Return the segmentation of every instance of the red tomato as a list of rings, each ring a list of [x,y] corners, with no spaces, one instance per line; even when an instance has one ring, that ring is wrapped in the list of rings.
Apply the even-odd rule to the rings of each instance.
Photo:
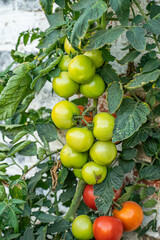
[[[87,115],[84,116],[84,119],[89,123],[91,123],[93,119],[93,115],[92,112],[88,112]],[[78,107],[80,111],[80,114],[81,116],[84,110],[84,106],[79,105],[76,107]],[[84,121],[82,120],[83,125],[86,125]]]
[[[143,213],[142,208],[135,202],[131,201],[127,201],[122,204],[123,208],[120,210],[114,209],[113,212],[113,216],[120,219],[123,223],[124,229],[124,231],[128,232],[136,230],[142,223],[143,219]]]
[[[93,233],[96,240],[120,240],[123,234],[123,225],[122,221],[116,218],[108,216],[101,216],[96,219],[93,224]]]
[[[86,185],[86,186],[83,193],[83,200],[88,207],[94,210],[98,210],[97,209],[95,201],[96,197],[94,194],[94,191],[93,186],[95,185]],[[122,189],[121,187],[119,190],[116,190],[112,189],[114,190],[114,194],[115,196],[113,200],[116,202],[121,195]]]

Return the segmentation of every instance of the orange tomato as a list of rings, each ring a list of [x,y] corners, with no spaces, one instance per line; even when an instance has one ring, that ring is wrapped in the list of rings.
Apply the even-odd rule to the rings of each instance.
[[[84,116],[84,119],[89,123],[91,123],[93,119],[93,115],[92,112],[87,112],[87,115]],[[81,116],[84,110],[84,106],[79,105],[76,107],[78,107],[80,111],[80,114]],[[83,125],[87,126],[86,125],[85,122],[82,120]]]
[[[124,227],[124,231],[128,232],[136,230],[142,223],[143,219],[143,213],[142,208],[135,202],[131,201],[127,201],[122,204],[123,208],[120,210],[114,209],[113,212],[113,216],[121,220],[122,222]]]

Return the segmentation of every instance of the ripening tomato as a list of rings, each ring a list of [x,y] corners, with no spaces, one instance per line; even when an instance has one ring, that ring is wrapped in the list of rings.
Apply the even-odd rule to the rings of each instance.
[[[93,98],[93,99],[97,98],[102,95],[105,90],[105,84],[103,80],[100,76],[96,74],[89,83],[84,84],[80,85],[80,93],[84,95],[85,97],[89,98]]]
[[[112,137],[115,122],[115,118],[110,114],[105,112],[101,112],[101,113],[96,114],[94,118],[93,119],[94,126],[93,131],[94,136],[99,140],[102,141],[106,141],[111,139]]]
[[[80,168],[87,162],[88,158],[88,153],[86,152],[78,152],[74,150],[69,146],[66,144],[62,149],[60,153],[60,158],[62,163],[65,167],[72,168]]]
[[[64,55],[58,65],[58,67],[59,67],[61,71],[68,71],[68,68],[70,61],[73,59],[68,56],[70,55]]]
[[[94,191],[93,186],[95,185],[91,185],[87,184],[84,190],[83,195],[83,200],[88,207],[94,210],[98,210],[97,209],[96,205],[95,200],[97,196],[94,195]],[[113,188],[114,194],[114,198],[112,199],[116,202],[121,195],[122,189],[121,187],[119,190],[114,190]]]
[[[93,225],[90,219],[87,215],[81,215],[77,217],[76,217],[73,222],[72,225],[72,232],[75,238],[79,240],[88,240],[93,238]]]
[[[68,72],[64,71],[62,71],[59,76],[54,78],[52,84],[53,89],[57,95],[58,95],[65,98],[71,97],[73,95],[77,92],[79,88],[79,84],[78,84],[72,80],[69,76]]]
[[[74,174],[77,178],[82,179],[83,179],[82,174],[82,169],[81,168],[79,169],[73,169]]]
[[[79,115],[79,110],[77,106],[73,103],[68,101],[62,101],[58,103],[53,107],[51,115],[52,119],[52,120],[57,127],[61,129],[67,129],[71,128],[74,124],[73,116],[75,115]]]
[[[117,156],[117,152],[116,145],[110,141],[103,142],[101,141],[96,141],[92,146],[90,149],[90,155],[93,160],[98,164],[102,165],[106,165],[109,166],[113,161],[116,157]]]
[[[96,163],[92,161],[91,162],[87,162],[82,168],[82,176],[85,182],[88,184],[92,185],[102,183],[105,178],[107,174],[107,170],[106,166],[103,166]]]
[[[69,129],[66,135],[66,140],[69,146],[75,150],[76,151],[80,152],[84,152],[88,150],[92,145],[94,141],[94,137],[92,133],[93,132],[89,130],[85,127],[83,128],[76,127]]]
[[[83,84],[91,81],[95,74],[95,66],[93,62],[89,57],[83,55],[79,55],[75,57],[70,61],[68,69],[69,75],[73,81],[77,82],[78,83]]]
[[[67,38],[66,38],[64,42],[64,49],[67,54],[74,53],[75,51],[75,50],[71,45]]]
[[[123,208],[120,210],[114,209],[113,212],[113,216],[121,220],[122,222],[124,227],[124,231],[128,232],[136,230],[142,223],[143,221],[143,212],[141,207],[135,202],[131,201],[127,201],[122,204]]]
[[[104,61],[103,57],[102,56],[102,51],[100,50],[94,50],[86,52],[83,54],[89,57],[90,58],[91,58],[94,63],[96,67],[97,68],[101,67],[103,65]]]
[[[91,123],[93,119],[93,115],[92,112],[87,112],[87,115],[84,116],[84,119],[89,123]],[[76,107],[78,107],[80,111],[80,114],[81,116],[84,110],[84,106],[79,105]],[[84,121],[82,120],[83,125],[86,125]]]
[[[97,218],[96,219],[93,224],[93,233],[96,240],[120,240],[123,234],[123,223],[118,219],[114,217],[108,216],[101,216]]]

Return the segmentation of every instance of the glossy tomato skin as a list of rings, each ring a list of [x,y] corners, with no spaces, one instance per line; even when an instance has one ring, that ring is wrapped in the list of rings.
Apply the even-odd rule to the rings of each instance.
[[[72,168],[80,168],[87,162],[88,158],[88,153],[86,152],[82,152],[84,153],[77,152],[71,148],[71,147],[66,144],[62,149],[60,153],[60,158],[62,163],[65,167]]]
[[[90,185],[99,184],[104,181],[105,178],[107,174],[107,170],[106,166],[103,166],[91,161],[92,162],[87,162],[82,168],[82,176],[85,182]]]
[[[123,208],[120,210],[114,209],[113,212],[113,216],[121,220],[122,222],[124,227],[124,231],[128,232],[136,230],[142,223],[143,221],[143,213],[142,208],[135,202],[131,201],[127,201],[122,204]]]
[[[59,76],[54,78],[52,84],[53,89],[57,95],[62,96],[60,97],[66,98],[70,97],[75,94],[78,90],[79,88],[79,84],[78,84],[72,80],[69,76],[68,72],[64,71],[62,71]]]
[[[96,67],[97,68],[101,67],[103,65],[104,61],[103,57],[102,56],[102,51],[100,50],[93,50],[91,51],[85,52],[84,55],[88,56],[90,59],[91,57],[91,59],[94,63]]]
[[[115,118],[110,114],[105,112],[101,112],[101,113],[96,114],[94,118],[93,119],[94,126],[93,131],[93,133],[96,138],[101,141],[107,141],[111,139],[112,137],[115,122]]]
[[[94,192],[93,185],[89,185],[90,184],[86,185],[86,186],[83,193],[83,200],[88,207],[94,210],[97,210],[96,203],[95,204],[96,195],[95,197]]]
[[[61,129],[67,129],[71,128],[74,124],[73,116],[75,115],[79,115],[79,110],[77,106],[73,103],[65,100],[58,103],[53,107],[51,115],[52,119],[52,120],[57,127]]]
[[[64,55],[58,65],[58,67],[59,67],[61,71],[68,71],[68,68],[70,61],[73,59],[68,56],[70,55]]]
[[[92,112],[87,112],[87,115],[84,116],[84,119],[89,123],[91,123],[93,119],[93,115]],[[81,116],[84,110],[84,106],[79,105],[76,107],[78,107],[80,111],[80,114]],[[84,121],[82,120],[83,125],[86,125]]]
[[[73,169],[74,174],[77,178],[82,179],[83,179],[82,174],[82,169],[81,168],[79,169]]]
[[[77,217],[76,217],[73,222],[72,225],[72,232],[75,238],[79,240],[88,240],[93,238],[93,225],[90,219],[87,215],[81,215]]]
[[[106,165],[109,166],[113,161],[116,157],[117,156],[117,152],[116,145],[110,141],[103,142],[101,141],[96,141],[92,146],[90,149],[90,155],[93,160],[98,164],[102,165]]]
[[[120,240],[123,234],[123,225],[121,221],[121,220],[118,219],[113,217],[107,216],[103,216],[96,218],[96,219],[93,224],[93,233],[96,240]]]
[[[80,85],[80,93],[84,95],[85,97],[90,98],[96,99],[97,98],[102,95],[105,90],[105,84],[103,80],[100,76],[96,74],[89,83],[84,84]]]
[[[71,45],[67,38],[65,38],[64,45],[64,49],[67,54],[74,53],[75,51],[75,50]]]
[[[77,82],[78,83],[83,84],[91,81],[95,74],[95,66],[93,62],[89,57],[83,55],[79,55],[75,57],[70,61],[68,69],[69,75],[73,81]]]
[[[88,130],[86,127],[82,128],[78,127],[74,127],[74,128],[69,129],[66,135],[66,140],[69,146],[75,150],[75,151],[82,152],[86,152],[92,145],[94,141],[94,137],[92,133],[92,131]]]
[[[121,188],[117,190],[113,189],[114,193],[115,196],[113,200],[116,202],[121,195],[123,187],[121,187]]]

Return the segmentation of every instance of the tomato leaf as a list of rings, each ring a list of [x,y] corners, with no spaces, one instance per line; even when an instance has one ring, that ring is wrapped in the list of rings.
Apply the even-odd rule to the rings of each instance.
[[[138,103],[131,98],[128,97],[124,99],[117,113],[117,117],[115,120],[115,126],[114,128],[112,141],[114,142],[121,141],[128,138],[133,135],[136,131],[138,131],[141,125],[147,121],[147,116],[150,112],[149,106],[145,103],[141,102],[142,103]]]
[[[131,160],[137,156],[137,149],[133,148],[127,148],[129,149],[125,149],[120,155],[121,158],[123,158],[123,160]]]
[[[122,187],[124,179],[124,172],[122,167],[120,166],[114,166],[116,167],[111,168],[109,173],[110,175],[110,182],[113,188],[116,190],[120,189]]]
[[[36,156],[37,154],[37,147],[35,142],[33,142],[31,143],[23,148],[23,149],[19,151],[20,156],[21,155],[28,156]]]
[[[121,60],[118,60],[118,64],[119,63],[123,65],[129,62],[131,62],[135,60],[135,58],[136,58],[142,53],[135,50],[133,50],[131,51],[124,56]]]
[[[160,66],[160,60],[158,59],[149,59],[151,60],[147,61],[142,70],[142,73],[148,72],[152,71],[156,69]]]
[[[116,26],[116,27],[109,29],[102,29],[96,32],[89,40],[89,42],[85,48],[85,51],[89,51],[94,49],[98,49],[102,47],[106,44],[110,44],[114,41],[118,39],[120,35],[124,32],[124,28],[123,28],[120,26]]]
[[[133,27],[129,30],[127,31],[126,36],[131,45],[138,51],[144,51],[146,47],[146,46],[145,30],[144,29],[138,26],[134,26],[136,27]]]
[[[100,0],[87,0],[89,1],[84,0],[80,0],[79,2],[72,5],[72,9],[75,11],[81,12],[81,14],[80,16],[76,22],[73,28],[71,36],[71,45],[76,48],[77,47],[78,47],[81,40],[84,36],[89,26],[88,20],[96,20],[100,18],[107,9],[107,5],[104,1]]]
[[[159,21],[155,19],[152,19],[148,21],[147,22],[145,25],[144,23],[144,27],[150,32],[154,34],[160,34],[160,22]]]
[[[57,131],[56,127],[52,124],[50,123],[46,124],[42,123],[43,124],[36,124],[36,128],[39,136],[42,141],[44,142],[46,140],[47,142],[51,142],[56,140],[57,138],[58,140]]]
[[[115,12],[118,18],[118,20],[122,23],[120,24],[127,25],[128,25],[129,11],[130,5],[131,5],[129,0],[110,0],[110,4],[112,8]]]
[[[10,77],[6,86],[1,93],[0,100],[0,120],[4,120],[7,119],[13,115],[13,114],[16,110],[19,104],[22,100],[28,91],[32,79],[28,73],[31,69],[35,68],[35,65],[32,63],[27,62],[27,63],[20,64],[17,68],[15,68],[13,72],[15,74],[11,77]]]
[[[9,154],[8,152],[8,157],[13,156],[13,155],[21,150],[33,142],[30,140],[25,140],[27,141],[23,141],[16,144],[11,148]]]
[[[40,0],[40,3],[44,12],[49,15],[52,14],[53,6],[53,2],[54,4],[55,0]]]
[[[116,82],[114,81],[119,82],[120,80],[120,79],[118,75],[115,70],[114,70],[110,64],[105,65],[104,67],[100,69],[98,73],[99,73],[99,74],[108,85],[111,83]]]
[[[64,24],[65,24],[63,13],[63,10],[59,10],[58,12],[53,13],[50,15],[46,15],[48,21],[51,27],[50,29],[52,29],[62,26]]]
[[[155,209],[154,209],[147,211],[143,211],[144,215],[146,216],[150,216],[154,213],[157,213],[157,210]]]
[[[150,199],[148,200],[144,202],[143,201],[142,207],[146,208],[150,208],[155,207],[155,206],[157,203],[158,202],[154,199]]]
[[[50,233],[60,233],[64,231],[69,229],[70,227],[70,223],[66,220],[62,219],[58,221],[56,221],[52,224],[49,225],[47,229],[47,233],[49,234]]]
[[[47,225],[45,226],[40,227],[36,233],[34,234],[38,235],[38,238],[35,240],[45,240],[46,238],[47,229]]]
[[[116,112],[122,102],[124,93],[123,90],[122,84],[119,82],[114,82],[110,84],[107,89],[107,99],[109,111],[111,114]],[[116,95],[116,99],[115,97]]]
[[[132,169],[133,171],[133,169],[135,166],[135,161],[134,160],[130,160],[126,161],[120,158],[119,161],[119,166],[121,166],[125,174],[130,172]]]
[[[33,233],[33,230],[29,227],[28,226],[24,233],[23,235],[24,236],[19,239],[22,240],[29,240],[27,239],[31,240],[35,240]]]
[[[141,170],[139,174],[140,174],[141,179],[152,180],[156,180],[160,179],[160,166],[152,165],[154,166],[149,166],[145,167]]]

